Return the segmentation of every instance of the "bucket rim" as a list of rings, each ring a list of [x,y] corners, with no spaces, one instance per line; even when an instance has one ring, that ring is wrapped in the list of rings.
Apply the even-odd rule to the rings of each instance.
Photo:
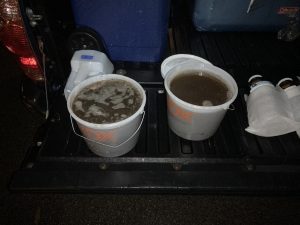
[[[74,88],[69,95],[68,99],[67,100],[67,107],[70,114],[75,120],[81,124],[90,128],[97,129],[102,129],[106,130],[108,129],[112,129],[125,125],[129,123],[137,117],[143,114],[146,102],[146,96],[145,91],[141,85],[138,82],[131,78],[122,75],[116,74],[103,74],[105,75],[100,75],[94,76],[85,80]],[[82,119],[76,115],[73,111],[71,106],[73,102],[71,102],[71,98],[75,98],[76,97],[74,93],[77,92],[77,94],[84,88],[92,84],[92,83],[110,79],[115,79],[125,80],[129,82],[135,86],[139,91],[142,96],[142,102],[140,106],[134,114],[123,120],[118,121],[118,122],[103,124],[98,124],[89,122]]]
[[[229,78],[231,84],[233,88],[233,92],[231,98],[222,104],[218,105],[210,106],[201,106],[192,104],[182,100],[172,93],[169,87],[168,82],[172,77],[177,75],[169,74],[173,72],[170,70],[166,76],[166,78],[164,81],[164,85],[167,92],[169,96],[184,106],[196,111],[200,111],[204,110],[208,112],[216,111],[217,110],[222,109],[227,110],[237,97],[238,93],[238,87],[236,82],[232,76],[229,73],[222,69],[211,64],[207,64],[206,67],[212,67],[217,70],[218,70],[218,73],[212,73],[217,76],[218,76],[220,73],[224,75],[228,78]],[[225,80],[220,77],[220,78],[217,77],[217,79]],[[204,70],[204,68],[201,69]]]

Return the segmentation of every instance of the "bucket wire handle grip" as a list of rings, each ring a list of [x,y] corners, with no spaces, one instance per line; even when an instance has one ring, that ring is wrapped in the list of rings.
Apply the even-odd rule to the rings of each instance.
[[[236,109],[234,105],[235,104],[230,104],[229,108],[227,109],[233,111]]]
[[[139,131],[142,126],[144,119],[145,115],[145,111],[143,111],[143,114],[142,119],[138,127],[134,133],[127,139],[121,143],[115,146],[106,144],[104,143],[99,142],[89,138],[85,137],[82,135],[76,132],[74,127],[73,120],[72,116],[70,114],[70,118],[72,129],[75,135],[76,135],[86,140],[99,144],[104,146],[113,148],[117,148],[126,143],[134,137]]]

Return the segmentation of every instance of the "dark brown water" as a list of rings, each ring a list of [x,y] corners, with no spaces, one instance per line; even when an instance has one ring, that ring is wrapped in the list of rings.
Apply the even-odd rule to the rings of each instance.
[[[100,81],[85,88],[76,96],[73,102],[72,108],[74,113],[79,117],[84,120],[88,122],[100,124],[117,122],[126,119],[137,111],[141,105],[142,101],[142,98],[138,90],[134,87],[127,81],[115,79],[115,80]]]
[[[224,103],[228,100],[228,96],[230,95],[228,88],[223,82],[218,79],[207,73],[196,71],[190,71],[183,74],[178,75],[171,81],[170,88],[171,91],[175,96],[188,103],[200,106],[208,106],[219,105]]]

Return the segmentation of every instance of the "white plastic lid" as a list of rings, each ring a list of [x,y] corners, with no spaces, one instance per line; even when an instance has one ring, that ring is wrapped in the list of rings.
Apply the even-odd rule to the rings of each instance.
[[[166,75],[171,69],[180,64],[189,61],[202,62],[200,63],[212,65],[210,62],[200,57],[194,55],[186,54],[176,54],[167,58],[162,62],[161,67],[161,74],[164,79]]]
[[[250,93],[251,93],[260,87],[265,86],[269,86],[274,88],[274,85],[269,81],[261,81],[259,82],[255,85],[250,87]]]

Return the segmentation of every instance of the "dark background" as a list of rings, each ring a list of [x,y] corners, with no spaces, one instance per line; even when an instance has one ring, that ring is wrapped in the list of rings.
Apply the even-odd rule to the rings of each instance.
[[[72,194],[10,193],[8,189],[10,178],[14,171],[18,169],[35,132],[42,120],[39,115],[28,111],[22,104],[19,92],[21,79],[21,73],[14,59],[4,48],[0,46],[0,169],[0,224],[85,224],[207,224],[290,224],[300,224],[300,197],[296,196],[248,196],[194,195],[111,195],[90,193],[86,194]]]

